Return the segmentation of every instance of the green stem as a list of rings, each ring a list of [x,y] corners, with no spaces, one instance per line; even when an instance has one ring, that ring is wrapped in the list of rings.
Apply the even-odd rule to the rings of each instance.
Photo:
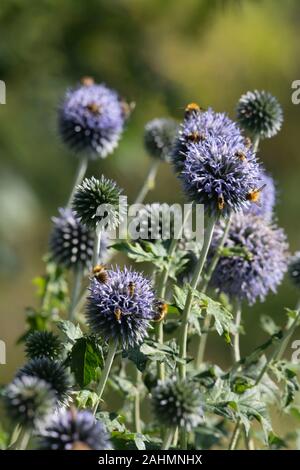
[[[234,429],[231,440],[229,446],[228,450],[235,450],[238,443],[240,437],[241,429],[240,425],[241,423],[239,418]]]
[[[75,317],[76,308],[80,296],[82,281],[83,274],[83,270],[81,266],[80,266],[75,269],[74,274],[74,283],[72,291],[68,320],[73,321]]]
[[[85,175],[87,169],[88,163],[88,159],[87,157],[83,157],[80,161],[78,167],[75,177],[72,190],[68,200],[67,207],[71,207],[72,202],[77,186],[80,185]]]
[[[260,137],[259,135],[255,135],[253,139],[253,151],[256,152],[258,151],[260,141]]]
[[[154,189],[155,185],[155,181],[160,161],[159,160],[155,160],[152,164],[149,170],[143,185],[135,201],[135,204],[142,204],[149,190],[150,190]]]
[[[102,231],[100,227],[101,226],[97,226],[95,232],[94,244],[93,259],[93,266],[96,266],[99,262],[100,257],[101,239]]]
[[[97,410],[97,409],[102,397],[108,377],[111,369],[116,352],[117,351],[118,343],[117,341],[113,341],[111,340],[109,344],[109,347],[108,352],[104,366],[104,368],[102,371],[101,377],[96,391],[98,396],[98,399],[93,411],[95,415]]]
[[[136,390],[134,404],[134,417],[135,429],[136,433],[141,433],[142,431],[141,425],[140,408],[140,392],[142,381],[142,374],[137,368],[136,373]]]
[[[204,293],[206,293],[209,283],[213,274],[215,270],[221,255],[221,252],[227,240],[231,224],[232,216],[230,215],[227,220],[223,235],[220,241],[218,248],[215,253],[209,266],[207,274],[202,285],[199,289]],[[203,362],[207,341],[208,336],[208,332],[211,322],[212,316],[207,314],[204,320],[203,327],[204,332],[199,338],[196,359],[196,370],[198,370]]]
[[[236,301],[236,310],[235,325],[236,331],[234,336],[233,345],[234,362],[239,362],[241,358],[240,351],[240,334],[241,314],[242,313],[241,309],[241,305],[240,301]]]
[[[164,450],[168,450],[172,443],[173,437],[174,437],[174,433],[175,431],[173,427],[172,427],[166,431],[164,439],[162,445],[161,449]]]
[[[203,247],[202,248],[198,262],[191,284],[191,288],[188,292],[182,316],[182,320],[179,335],[179,355],[180,359],[185,359],[187,354],[187,345],[188,327],[189,317],[192,306],[194,295],[193,290],[196,289],[205,263],[211,242],[215,225],[215,219],[211,218],[205,231]],[[185,379],[186,375],[186,364],[179,364],[179,374],[181,379]]]

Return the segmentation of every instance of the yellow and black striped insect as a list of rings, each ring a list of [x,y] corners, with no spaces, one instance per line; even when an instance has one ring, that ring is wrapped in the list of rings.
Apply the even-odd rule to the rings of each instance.
[[[158,322],[162,321],[165,317],[168,312],[168,305],[164,302],[160,300],[156,302],[156,305],[155,314],[153,320],[153,321]]]
[[[108,279],[108,273],[107,273],[105,265],[104,265],[98,264],[100,265],[96,265],[93,269],[93,274],[94,278],[96,278],[98,282],[102,283],[106,283]]]
[[[86,107],[92,114],[96,114],[95,115],[100,113],[100,106],[97,104],[92,102],[92,103],[87,104]]]
[[[257,188],[251,191],[247,194],[247,200],[258,205],[260,205],[259,201],[261,193],[261,192],[266,186],[266,184],[265,184],[259,188]]]
[[[120,323],[121,321],[122,314],[122,310],[118,307],[117,307],[114,312],[115,317],[118,322]]]
[[[130,296],[132,297],[134,295],[136,286],[134,282],[130,281],[128,285],[128,291]]]
[[[185,109],[185,117],[188,117],[192,112],[197,113],[203,110],[201,108],[197,103],[193,102],[187,105]]]
[[[239,150],[235,153],[235,155],[239,160],[243,161],[247,161],[247,159],[245,153]]]
[[[203,141],[207,138],[206,137],[204,133],[197,132],[199,131],[194,131],[189,134],[188,137],[187,137],[190,142],[197,143],[201,141]]]

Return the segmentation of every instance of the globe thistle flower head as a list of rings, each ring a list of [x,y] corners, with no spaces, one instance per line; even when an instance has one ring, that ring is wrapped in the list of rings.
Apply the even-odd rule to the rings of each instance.
[[[273,217],[274,212],[274,208],[276,201],[276,189],[274,179],[268,174],[264,171],[261,171],[260,176],[260,180],[259,184],[261,188],[259,192],[259,200],[255,203],[251,204],[249,208],[244,210],[244,214],[249,213],[258,216],[263,217],[266,221],[271,222]]]
[[[178,427],[185,428],[187,432],[189,432],[196,428],[203,420],[203,402],[200,391],[195,386],[195,384],[187,381],[180,381],[177,377],[173,377],[164,381],[159,381],[157,386],[152,391],[152,405],[153,411],[158,421],[163,425],[174,428]]]
[[[117,185],[114,181],[106,178],[102,175],[100,179],[96,179],[95,177],[85,178],[81,185],[78,186],[73,199],[73,209],[77,216],[83,224],[90,228],[94,229],[101,224],[103,230],[109,230],[118,226],[121,220],[123,212],[125,209],[124,203],[120,203],[122,190]]]
[[[175,137],[178,129],[178,125],[176,121],[172,119],[164,118],[157,118],[148,122],[145,127],[144,134],[144,141],[145,147],[150,156],[160,159],[164,161],[169,161]]]
[[[111,444],[106,430],[104,424],[100,421],[95,419],[94,415],[89,411],[85,410],[79,411],[72,409],[62,409],[54,416],[50,420],[42,431],[39,437],[40,445],[40,449],[45,450],[106,450],[111,449]]]
[[[53,360],[58,359],[62,351],[62,343],[56,335],[51,332],[45,331],[34,331],[27,337],[25,347],[26,354],[29,359],[44,357],[48,357],[48,358]]]
[[[277,99],[269,93],[265,91],[253,90],[255,91],[249,91],[245,94],[241,96],[237,106],[237,116],[240,123],[243,128],[252,133],[252,134],[261,138],[270,138],[276,135],[281,128],[283,121],[283,114],[282,109]]]
[[[223,138],[207,137],[207,139],[200,144],[192,144],[189,148],[184,164],[184,168],[180,176],[183,183],[184,190],[189,199],[199,204],[204,204],[204,210],[211,216],[217,218],[221,216],[227,216],[232,212],[236,212],[250,207],[250,202],[255,195],[258,200],[260,176],[260,168],[255,156],[251,149],[241,145],[237,148],[235,144],[230,141]]]
[[[125,118],[124,107],[117,93],[103,84],[95,84],[91,78],[85,77],[82,84],[72,89],[67,90],[64,100],[59,110],[59,131],[64,142],[73,150],[80,152],[87,152],[93,157],[98,156],[102,158],[113,152],[117,145],[123,131]]]
[[[289,276],[291,280],[297,288],[300,288],[300,253],[299,251],[294,254],[294,255],[290,257],[288,267]]]
[[[33,358],[19,370],[16,377],[26,376],[33,377],[43,380],[48,383],[53,391],[54,391],[57,403],[62,405],[68,403],[68,394],[70,390],[71,384],[70,376],[67,370],[61,362],[52,360],[47,357]]]
[[[93,333],[107,340],[111,340],[118,341],[124,349],[136,346],[147,336],[147,331],[150,321],[154,315],[153,307],[154,301],[154,295],[150,281],[143,277],[140,273],[130,270],[125,267],[122,271],[118,268],[106,271],[108,276],[105,282],[100,282],[96,279],[91,279],[90,289],[86,314],[88,323]]]
[[[173,147],[172,158],[173,167],[178,174],[182,172],[186,155],[191,144],[200,143],[206,140],[207,137],[222,137],[230,140],[232,147],[235,143],[237,150],[246,143],[238,126],[224,113],[217,113],[210,108],[206,111],[195,111],[186,113],[186,116],[181,126]]]
[[[50,238],[50,251],[55,262],[69,269],[75,269],[79,267],[90,268],[92,263],[94,236],[92,232],[87,227],[81,223],[79,219],[71,209],[67,208],[65,209],[61,208],[59,211],[59,216],[52,219],[54,224]],[[106,248],[103,241],[102,252],[105,252]]]
[[[262,218],[248,214],[244,216],[236,214],[232,218],[231,225],[225,247],[233,252],[228,256],[221,256],[211,280],[211,286],[223,292],[233,299],[245,300],[248,304],[253,305],[257,300],[264,301],[269,292],[275,292],[280,284],[287,269],[287,262],[288,244],[284,231],[276,226],[270,224]],[[217,250],[224,231],[224,222],[222,219],[215,229],[209,256],[209,261]]]
[[[49,384],[39,378],[22,375],[19,377],[14,379],[14,381],[7,386],[4,392],[4,402],[8,416],[16,423],[27,428],[36,428],[55,407],[55,396]]]

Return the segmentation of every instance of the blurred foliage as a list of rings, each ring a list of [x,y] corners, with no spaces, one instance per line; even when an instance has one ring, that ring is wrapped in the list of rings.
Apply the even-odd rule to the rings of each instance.
[[[220,111],[227,110],[232,117],[239,95],[249,89],[264,88],[276,95],[284,108],[285,121],[282,131],[277,137],[261,145],[261,156],[265,165],[277,180],[279,201],[277,214],[280,223],[288,232],[292,250],[299,249],[300,220],[298,191],[300,163],[297,137],[300,107],[291,104],[291,82],[300,78],[299,30],[300,4],[297,0],[169,0],[2,0],[0,6],[0,79],[7,83],[7,105],[0,105],[0,171],[1,219],[0,278],[1,298],[0,335],[7,343],[8,366],[1,366],[1,382],[9,379],[22,361],[22,350],[15,347],[15,340],[24,331],[25,307],[32,304],[34,293],[30,280],[43,273],[42,256],[46,250],[51,215],[67,200],[77,164],[76,159],[61,143],[56,131],[56,110],[66,88],[75,84],[82,75],[90,75],[116,89],[129,100],[135,101],[137,105],[118,150],[106,160],[92,162],[89,172],[115,178],[132,201],[140,186],[150,162],[142,146],[143,125],[151,118],[168,115],[180,119],[186,102],[197,101],[205,107],[211,106]],[[265,304],[245,309],[245,329],[248,334],[242,338],[242,353],[252,349],[266,336],[258,327],[259,313],[267,314],[282,323],[280,316],[284,306],[294,307],[298,293],[286,281],[276,296],[270,296]],[[168,164],[161,165],[156,190],[147,197],[150,201],[183,202],[179,185]],[[208,357],[224,366],[230,361],[229,349],[217,335],[209,344]]]

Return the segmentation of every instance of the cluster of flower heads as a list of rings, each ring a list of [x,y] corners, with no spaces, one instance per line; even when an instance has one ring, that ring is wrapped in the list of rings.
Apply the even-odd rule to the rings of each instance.
[[[81,411],[61,409],[58,413],[51,418],[39,435],[40,449],[49,450],[107,450],[112,448],[107,432],[104,425],[101,421],[95,419],[94,415],[88,410]]]
[[[283,120],[283,114],[282,109],[277,99],[269,93],[265,91],[254,90],[242,95],[238,103],[237,110],[237,115],[239,122],[243,128],[250,132],[255,136],[261,138],[270,138],[276,135],[281,128]]]
[[[178,130],[178,125],[176,121],[172,119],[168,118],[157,118],[148,122],[145,127],[144,134],[144,141],[145,147],[150,156],[156,158],[160,159],[164,161],[169,161],[172,151],[176,134]]]
[[[228,256],[221,256],[211,279],[211,285],[231,297],[246,301],[252,306],[258,299],[264,301],[269,292],[275,292],[280,284],[287,269],[288,244],[284,231],[273,224],[268,223],[265,219],[249,214],[245,216],[236,214],[232,219],[228,237],[225,246],[230,252]],[[222,219],[215,229],[209,260],[214,255],[219,246],[225,227],[225,223]]]
[[[194,383],[180,380],[176,377],[172,377],[164,381],[159,382],[157,386],[152,391],[152,408],[158,422],[162,423],[164,426],[176,428],[177,426],[182,428],[189,432],[196,428],[203,420],[203,399],[199,390]]]
[[[129,270],[125,267],[122,271],[118,268],[111,270],[107,270],[106,275],[101,279],[93,278],[90,285],[87,309],[86,314],[88,323],[93,333],[107,340],[111,340],[118,341],[124,349],[135,346],[140,343],[147,335],[147,331],[149,327],[149,322],[154,318],[154,308],[155,298],[150,281],[137,272]]]
[[[82,80],[82,84],[74,88],[67,91],[63,102],[59,111],[59,128],[63,141],[72,149],[78,152],[86,152],[104,158],[115,149],[121,136],[126,118],[126,103],[122,101],[117,93],[103,84],[95,84],[92,78],[87,77]]]

